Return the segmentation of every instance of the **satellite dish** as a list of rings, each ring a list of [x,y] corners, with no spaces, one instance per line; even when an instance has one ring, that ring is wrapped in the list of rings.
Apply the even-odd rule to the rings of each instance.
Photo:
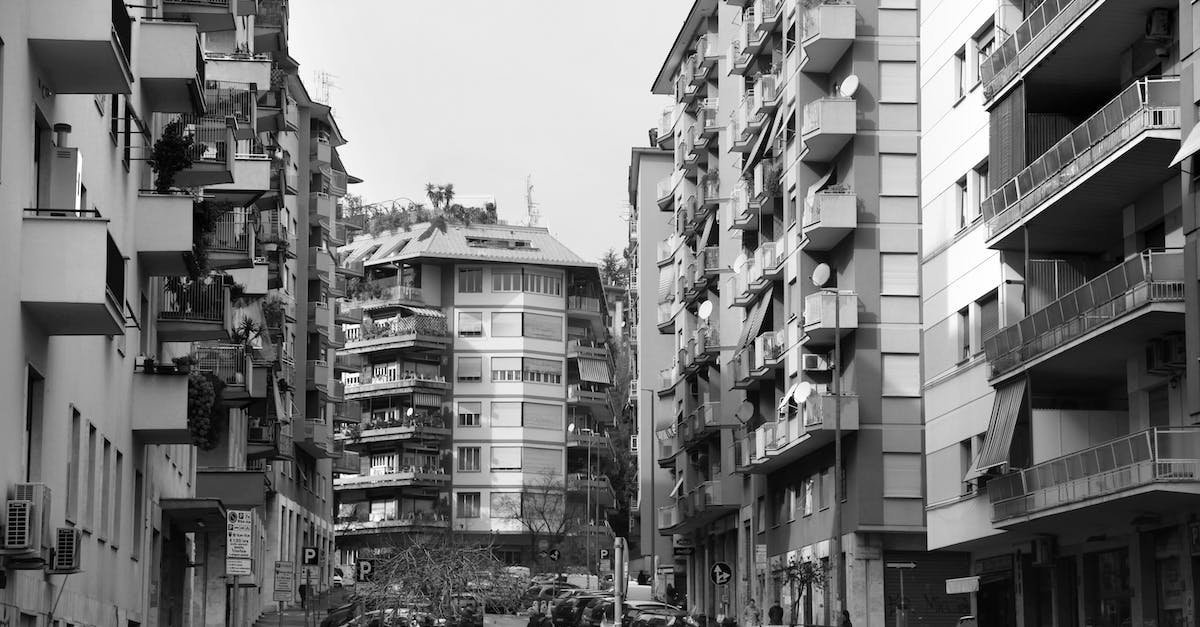
[[[814,390],[813,386],[809,381],[804,381],[796,385],[792,397],[797,404],[804,404],[812,394]]]
[[[855,75],[851,74],[844,80],[842,82],[838,91],[840,96],[843,98],[852,98],[858,89],[860,83],[859,78]]]
[[[575,430],[575,423],[570,423],[567,428],[568,432],[573,433]]]
[[[713,309],[713,305],[711,301],[705,301],[699,305],[698,310],[698,316],[703,320],[707,321],[710,317],[712,313]]]
[[[791,401],[791,394],[789,390],[789,393],[782,396],[778,405],[778,413],[782,415],[787,413],[788,409],[788,406]]]
[[[406,411],[406,416],[410,417],[414,415],[415,411],[414,407],[409,407]]]
[[[734,413],[735,417],[740,421],[744,423],[748,421],[754,415],[754,405],[748,401],[743,401]]]
[[[827,285],[830,279],[831,273],[830,267],[825,263],[819,263],[814,269],[811,276],[812,283],[817,287],[823,287]]]
[[[747,258],[744,253],[740,253],[734,260],[732,267],[734,271],[740,271],[744,267],[747,262]]]

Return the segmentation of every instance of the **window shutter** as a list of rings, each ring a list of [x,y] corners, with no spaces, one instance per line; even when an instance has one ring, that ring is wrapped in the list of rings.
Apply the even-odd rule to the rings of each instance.
[[[521,402],[498,402],[494,401],[491,404],[490,427],[520,427],[522,423],[521,414]]]
[[[491,337],[517,337],[521,336],[521,313],[517,312],[492,312]]]
[[[561,475],[563,464],[562,454],[559,450],[553,449],[527,447],[523,449],[524,453],[523,470],[528,473],[541,473],[549,475]]]
[[[914,497],[918,498],[922,496],[922,479],[921,474],[922,458],[921,454],[899,453],[883,453],[883,474],[884,478],[883,495],[887,497]]]
[[[917,254],[881,253],[880,257],[881,273],[881,294],[894,295],[919,295],[919,263]]]
[[[522,454],[522,448],[518,446],[491,446],[491,470],[521,470]]]
[[[524,403],[523,410],[523,425],[527,428],[535,428],[559,430],[562,428],[562,407],[555,405],[540,403]]]
[[[524,314],[524,336],[532,338],[558,340],[562,340],[562,318],[557,316],[529,313]]]
[[[480,378],[482,375],[482,360],[478,357],[461,357],[458,362],[458,378]]]

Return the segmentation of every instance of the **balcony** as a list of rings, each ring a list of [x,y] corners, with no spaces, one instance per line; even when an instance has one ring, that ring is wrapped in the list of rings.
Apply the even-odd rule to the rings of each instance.
[[[340,302],[337,303],[334,321],[337,324],[361,324],[363,321],[363,312],[362,307],[354,306],[350,303]]]
[[[781,0],[755,0],[754,7],[754,13],[756,16],[756,28],[762,32],[769,32],[775,30],[778,26],[782,17],[782,4]]]
[[[352,401],[375,397],[403,394],[424,393],[439,395],[444,395],[450,386],[445,377],[439,376],[419,375],[412,372],[400,373],[393,370],[386,374],[376,377],[367,376],[361,377],[356,381],[344,378],[346,400]]]
[[[697,125],[701,138],[710,140],[718,136],[721,128],[721,125],[718,118],[719,106],[719,102],[718,98],[706,98],[697,115]]]
[[[705,481],[687,494],[677,497],[675,507],[678,511],[673,526],[665,527],[660,526],[660,533],[664,529],[670,529],[673,534],[685,534],[708,525],[723,517],[735,513],[740,505],[735,500],[724,498],[719,481]]]
[[[1145,513],[1158,514],[1193,511],[1200,501],[1200,428],[1191,427],[1157,427],[1118,438],[1100,445],[1053,459],[997,477],[986,485],[993,511],[992,521],[999,528],[1019,527],[1035,532],[1048,525],[1080,525],[1099,520],[1128,520]]]
[[[258,92],[256,129],[260,132],[293,132],[299,130],[299,110],[297,102],[288,94],[286,88],[280,87],[275,87],[269,90]]]
[[[354,424],[361,424],[363,420],[363,414],[361,404],[356,402],[344,402],[336,404],[333,419],[335,423]],[[344,395],[344,382],[342,395]]]
[[[447,517],[424,512],[390,516],[379,516],[367,514],[346,517],[338,516],[335,522],[334,528],[340,542],[342,538],[402,532],[426,533],[449,529],[450,523]]]
[[[858,327],[858,298],[854,292],[840,291],[836,293],[829,291],[822,291],[807,295],[804,304],[803,331],[808,337],[808,346],[824,346],[833,344],[835,336],[839,333],[843,337]]]
[[[20,235],[20,293],[22,305],[31,320],[49,335],[123,335],[125,324],[125,260],[108,230],[109,222],[94,211],[64,211],[27,209],[23,216]]]
[[[591,492],[592,503],[597,506],[604,507],[609,507],[614,504],[616,495],[609,479],[606,475],[593,475],[589,476],[583,473],[568,473],[567,478],[567,494],[574,494]]]
[[[993,378],[1003,377],[1054,359],[1054,369],[1086,367],[1078,372],[1097,371],[1105,364],[1123,370],[1126,356],[1142,350],[1147,341],[1164,333],[1182,328],[1184,307],[1184,257],[1181,250],[1147,251],[1134,256],[1058,299],[1046,307],[985,339],[984,348]],[[1103,337],[1103,342],[1091,341]]]
[[[674,528],[679,524],[680,518],[680,513],[678,507],[674,504],[670,505],[658,506],[656,513],[656,523],[660,534],[670,536],[675,534]]]
[[[332,459],[332,472],[342,474],[357,474],[362,472],[362,462],[357,452],[343,450],[339,452],[339,456]]]
[[[1005,249],[1024,249],[1024,232],[1030,233],[1030,250],[1090,251],[1110,240],[1110,234],[1123,232],[1124,208],[1173,174],[1166,166],[1180,146],[1180,95],[1178,78],[1138,80],[982,202],[981,212],[986,220],[989,247]]]
[[[244,407],[250,403],[255,369],[252,365],[250,356],[240,344],[218,343],[193,344],[191,356],[196,370],[212,374],[225,385],[220,398],[224,404],[231,407]],[[259,387],[265,390],[264,381],[259,381]]]
[[[238,85],[253,91],[270,89],[272,83],[271,79],[272,57],[270,53],[222,52],[209,49],[205,52],[206,64],[206,73],[209,84],[216,83],[223,83],[231,85]],[[248,101],[252,106],[257,99],[255,95]],[[251,116],[248,118],[251,127],[255,118]]]
[[[802,234],[805,241],[804,250],[814,252],[826,252],[831,250],[857,227],[857,196],[852,190],[846,189],[837,190],[825,189],[813,195],[811,202],[806,202],[803,212]]]
[[[308,261],[308,267],[310,274],[310,278],[318,279],[327,285],[332,279],[335,265],[332,257],[329,251],[321,249],[320,247],[313,246],[309,248]]]
[[[325,421],[305,419],[307,420],[294,420],[292,425],[298,425],[301,431],[295,442],[295,446],[300,448],[310,455],[318,459],[333,458],[337,456],[333,451],[333,443],[331,425]]]
[[[755,138],[755,131],[762,127],[762,122],[753,113],[753,94],[748,92],[730,114],[731,119],[729,133],[731,152],[749,153],[753,147]]]
[[[674,136],[674,126],[679,116],[676,105],[672,105],[664,109],[660,117],[657,129],[657,141],[659,149],[667,149],[673,144]]]
[[[255,254],[254,233],[249,214],[237,210],[226,213],[217,220],[212,233],[208,235],[208,267],[212,269],[231,269],[252,267]]]
[[[335,272],[347,277],[360,278],[364,277],[364,266],[362,260],[358,260],[354,261],[345,261],[338,265]]]
[[[309,195],[309,214],[311,226],[319,226],[325,230],[329,230],[336,219],[336,201],[334,197],[325,193],[316,192]]]
[[[657,463],[662,468],[675,468],[675,457],[678,450],[673,436],[667,431],[661,430],[655,434],[657,445],[655,450]]]
[[[288,20],[288,0],[257,0],[254,24],[254,32],[255,50],[261,52],[287,52]]]
[[[390,489],[415,486],[437,488],[450,486],[451,477],[440,468],[405,466],[403,467],[379,467],[371,468],[369,474],[338,477],[334,479],[334,490],[340,492],[355,490]]]
[[[584,427],[567,433],[566,441],[568,448],[589,449],[593,451],[592,455],[598,455],[611,451],[611,440],[608,434],[593,429]]]
[[[221,116],[188,114],[154,113],[151,119],[152,135],[155,142],[167,134],[178,134],[192,140],[189,156],[193,163],[174,175],[174,186],[181,188],[189,188],[215,185],[233,182],[236,145],[235,131],[236,123]]]
[[[203,90],[205,71],[203,52],[200,43],[197,27],[194,23],[157,20],[143,17],[139,19],[138,79],[151,111],[182,113],[202,113],[205,107]]]
[[[751,114],[754,119],[761,120],[764,124],[780,103],[781,93],[778,88],[776,76],[772,74],[761,74],[755,79],[751,104]]]
[[[603,386],[591,383],[576,383],[567,385],[567,402],[570,404],[598,407],[608,409],[608,395],[607,386]]]
[[[851,140],[856,133],[857,127],[856,117],[857,113],[855,100],[851,98],[833,97],[825,97],[805,105],[803,110],[801,136],[804,146],[804,151],[801,155],[801,161],[825,163],[830,162]]]
[[[248,206],[268,191],[272,191],[271,178],[272,160],[258,137],[249,139],[238,140],[235,144],[233,167],[233,182],[212,185],[204,191],[217,200],[232,202],[235,206]]]
[[[307,305],[307,320],[311,330],[317,331],[323,335],[328,336],[331,325],[332,317],[331,308],[327,302],[309,302]]]
[[[40,71],[41,79],[51,91],[60,94],[130,94],[133,78],[130,68],[132,21],[122,0],[79,2],[75,0],[40,0],[28,5],[28,39],[29,51]]]
[[[572,339],[568,341],[566,355],[568,359],[597,359],[606,361],[610,358],[607,346],[604,342]]]
[[[765,423],[756,430],[746,435],[742,443],[743,458],[740,465],[740,472],[759,474],[768,474],[788,466],[833,443],[835,438],[835,413],[840,397],[841,409],[841,428],[842,432],[859,430],[858,396],[844,394],[839,397],[821,391],[815,393],[803,406],[801,412],[788,418]]]
[[[174,195],[140,194],[135,207],[135,241],[140,269],[146,274],[157,276],[185,276],[188,272],[186,258],[193,251],[193,197],[189,195]]]
[[[728,223],[731,229],[746,231],[758,231],[760,222],[760,214],[757,207],[751,204],[750,199],[751,190],[745,179],[741,179],[735,186],[728,199]]]
[[[192,437],[188,423],[188,376],[177,374],[152,374],[143,372],[134,374],[131,394],[132,432],[141,444],[192,444]]]
[[[438,414],[417,413],[413,417],[377,418],[367,418],[358,429],[351,429],[343,433],[339,433],[337,437],[346,441],[347,445],[368,447],[378,444],[387,444],[407,440],[440,441],[450,436],[451,430],[447,420]]]
[[[161,296],[157,318],[158,340],[166,342],[186,342],[227,339],[232,328],[232,320],[229,290],[223,284],[220,278],[207,277],[203,280],[191,281],[175,278],[153,277],[151,290]]]
[[[572,316],[597,317],[603,314],[601,307],[600,298],[576,295],[569,295],[567,298],[567,309],[568,315]]]
[[[201,32],[233,31],[236,25],[233,12],[230,5],[230,0],[162,0],[162,12],[164,18],[195,23]]]
[[[716,68],[722,55],[718,45],[719,39],[716,33],[707,33],[700,36],[697,40],[696,49],[700,66],[703,67]]]
[[[422,288],[410,285],[400,284],[400,276],[369,280],[359,280],[357,289],[351,289],[348,296],[354,300],[355,308],[361,310],[370,310],[398,304],[412,304],[421,305],[425,304],[424,292]]]
[[[677,313],[682,310],[682,304],[674,301],[669,302],[661,302],[657,304],[657,313],[656,324],[658,329],[661,334],[670,334],[674,333]]]
[[[804,11],[801,27],[800,44],[802,55],[800,63],[800,70],[808,73],[829,73],[854,41],[856,34],[856,8],[853,0],[823,0]]]
[[[451,344],[452,340],[444,317],[415,315],[373,321],[358,328],[351,327],[351,331],[347,335],[347,345],[345,352],[349,354],[374,352],[381,350],[404,350],[415,349],[423,351],[444,350]]]
[[[658,182],[656,194],[657,202],[659,209],[665,211],[670,211],[674,200],[676,186],[682,180],[682,176],[673,173]]]
[[[285,425],[278,422],[274,422],[269,424],[249,426],[247,430],[246,453],[248,459],[287,460],[294,459],[294,442],[290,425]]]
[[[740,26],[738,32],[734,33],[727,49],[727,65],[729,74],[734,75],[743,75],[750,65],[752,57],[747,48],[747,37],[748,33],[743,29]]]
[[[318,359],[310,359],[306,361],[305,379],[306,383],[306,388],[311,391],[322,391],[328,388],[331,378],[331,371],[327,361]]]

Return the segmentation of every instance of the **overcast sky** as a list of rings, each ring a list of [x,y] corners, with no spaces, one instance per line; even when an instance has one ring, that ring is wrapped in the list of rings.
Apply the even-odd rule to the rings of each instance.
[[[650,86],[693,0],[292,0],[290,50],[301,65],[301,75],[314,98],[319,96],[318,70],[331,74],[330,104],[349,143],[340,153],[350,173],[366,180],[351,190],[371,202],[406,196],[423,202],[425,182],[453,182],[457,193],[495,195],[502,219],[518,224],[525,220],[525,179],[531,174],[543,225],[584,258],[597,259],[606,249],[624,247],[627,170],[631,146],[643,146],[668,98],[650,94]]]

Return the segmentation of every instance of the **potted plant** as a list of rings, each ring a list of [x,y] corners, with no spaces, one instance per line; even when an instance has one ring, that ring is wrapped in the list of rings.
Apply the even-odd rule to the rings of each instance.
[[[191,367],[195,362],[193,358],[189,355],[184,355],[172,359],[176,372],[182,374],[187,374],[191,372]]]
[[[183,131],[183,124],[181,120],[176,120],[167,124],[163,129],[161,136],[154,142],[148,162],[156,175],[154,185],[156,193],[163,194],[169,193],[174,184],[175,176],[181,171],[193,165],[193,137],[189,134],[185,135]]]
[[[155,371],[156,359],[152,356],[139,356],[139,360],[141,364],[144,374],[153,374]]]

